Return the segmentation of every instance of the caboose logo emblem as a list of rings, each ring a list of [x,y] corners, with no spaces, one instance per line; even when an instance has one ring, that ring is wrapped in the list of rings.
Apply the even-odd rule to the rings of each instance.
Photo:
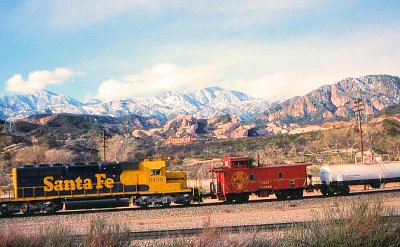
[[[80,177],[78,177],[74,180],[54,180],[54,176],[48,176],[43,179],[44,187],[44,192],[59,191],[64,191],[85,190],[89,190],[94,188],[99,189],[106,188],[111,189],[114,184],[114,180],[111,178],[107,178],[105,174],[95,174],[96,184],[93,183],[92,179],[88,178],[83,179]]]
[[[232,185],[238,190],[242,190],[246,188],[248,185],[249,181],[248,176],[246,173],[242,172],[235,172],[232,176],[231,181]]]

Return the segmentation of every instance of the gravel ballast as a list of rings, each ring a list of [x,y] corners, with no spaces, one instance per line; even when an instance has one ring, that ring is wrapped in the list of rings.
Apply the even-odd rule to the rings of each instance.
[[[349,205],[357,201],[362,200],[380,201],[400,212],[400,191],[386,191],[384,192],[369,194],[361,194],[338,197],[311,197],[299,200],[275,201],[277,200],[257,200],[243,204],[228,204],[218,203],[214,200],[207,200],[211,204],[203,205],[194,205],[189,207],[173,206],[169,208],[158,208],[140,209],[135,207],[104,210],[94,210],[61,212],[55,215],[40,215],[29,217],[18,216],[13,218],[0,218],[0,227],[3,229],[9,227],[16,227],[22,231],[28,233],[36,232],[48,227],[58,224],[73,231],[76,234],[85,234],[92,220],[100,219],[105,221],[110,224],[117,224],[124,225],[132,231],[161,230],[170,229],[195,228],[200,228],[206,226],[219,226],[248,225],[285,222],[291,222],[313,220],[315,217],[315,213],[323,214],[324,209],[338,205]]]

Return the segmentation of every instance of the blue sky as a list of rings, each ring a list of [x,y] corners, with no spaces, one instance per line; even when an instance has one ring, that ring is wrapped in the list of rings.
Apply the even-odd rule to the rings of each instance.
[[[242,91],[256,97],[267,97],[276,96],[286,98],[304,94],[320,85],[333,83],[346,77],[354,77],[371,74],[385,74],[400,75],[400,1],[332,1],[328,0],[232,1],[134,0],[130,1],[96,0],[77,1],[39,0],[24,1],[0,1],[0,94],[10,95],[31,93],[43,89],[70,96],[82,101],[98,98],[105,101],[133,97],[149,97],[166,90],[177,91],[188,91],[209,86],[215,86]]]

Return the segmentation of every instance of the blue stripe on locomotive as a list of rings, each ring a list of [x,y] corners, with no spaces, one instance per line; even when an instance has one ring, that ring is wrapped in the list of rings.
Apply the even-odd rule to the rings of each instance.
[[[136,191],[136,186],[123,186],[120,182],[120,176],[123,170],[138,169],[138,161],[131,161],[129,162],[122,162],[118,163],[114,162],[100,163],[81,163],[65,165],[58,164],[48,165],[22,166],[24,167],[17,168],[17,182],[18,188],[23,187],[44,187],[43,179],[48,176],[52,176],[54,177],[53,181],[58,180],[74,180],[80,176],[82,180],[88,178],[92,180],[94,186],[96,180],[95,174],[106,174],[106,177],[114,179],[114,184],[110,191],[109,187],[98,190],[93,186],[95,188],[88,190],[74,190],[73,195],[93,194],[102,193],[132,192]],[[64,196],[71,195],[71,191],[53,191],[44,193],[44,188],[25,188],[23,189],[18,189],[18,197],[40,197],[45,195],[48,196]],[[138,185],[138,191],[145,191],[149,190],[148,185]]]

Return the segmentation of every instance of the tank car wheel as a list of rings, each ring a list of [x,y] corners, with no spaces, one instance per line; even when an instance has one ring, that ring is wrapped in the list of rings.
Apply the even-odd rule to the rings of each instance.
[[[377,189],[381,187],[381,184],[378,182],[374,183],[371,183],[370,186],[375,189]]]
[[[344,195],[348,195],[350,193],[350,189],[349,186],[343,186],[341,190],[341,193]]]
[[[320,191],[323,196],[328,196],[329,194],[329,189],[324,187],[323,188],[322,187]]]

